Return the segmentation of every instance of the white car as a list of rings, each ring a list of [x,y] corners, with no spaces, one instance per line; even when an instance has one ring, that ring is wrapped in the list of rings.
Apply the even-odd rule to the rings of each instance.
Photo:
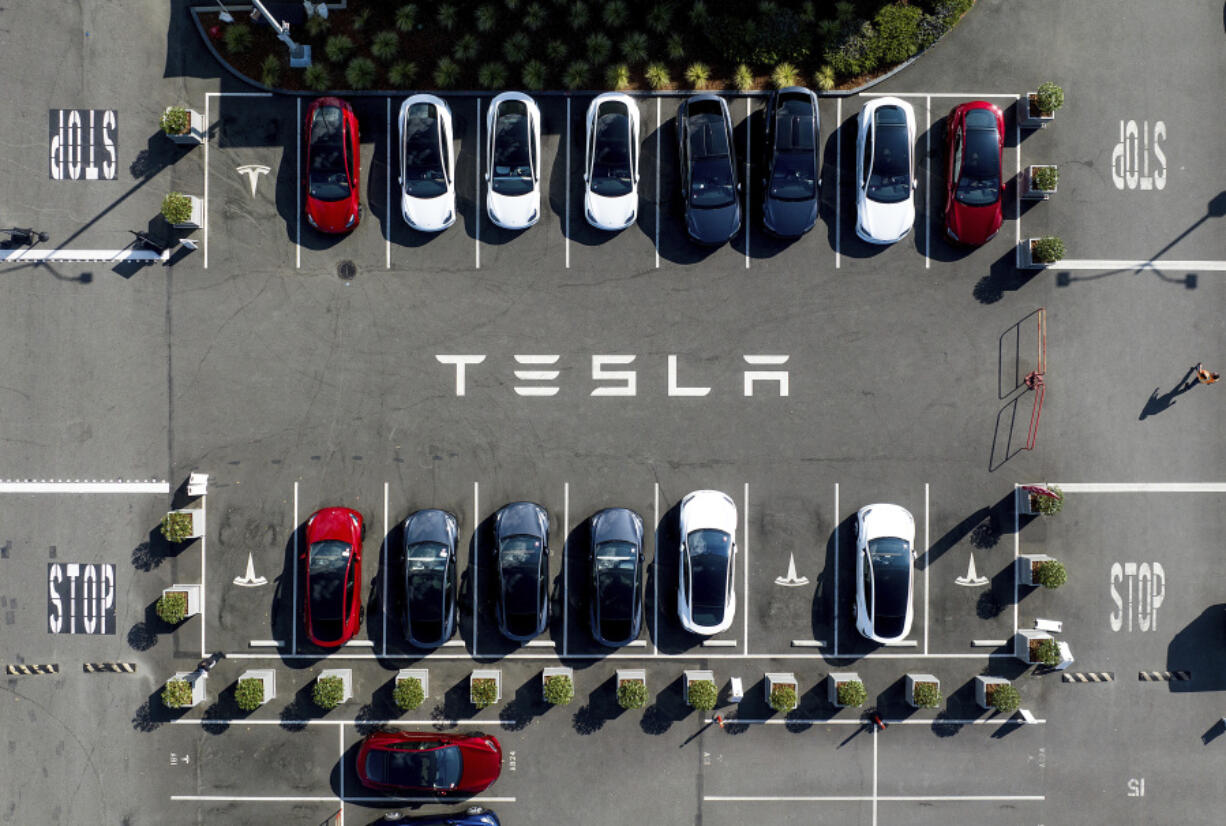
[[[916,137],[915,117],[911,104],[895,97],[884,97],[871,100],[864,105],[858,120],[856,160],[857,212],[856,234],[863,240],[875,244],[892,244],[907,236],[913,227],[915,217],[914,194],[917,183],[914,173],[914,148]]]
[[[541,203],[540,190],[541,149],[540,144],[540,111],[532,98],[520,92],[503,92],[492,100],[486,115],[486,125],[488,138],[486,175],[487,187],[486,205],[490,220],[500,228],[517,230],[529,228],[539,220]]]
[[[610,92],[597,96],[588,107],[584,173],[585,189],[584,205],[586,220],[595,228],[608,231],[619,231],[633,224],[637,216],[639,167],[639,113],[636,103],[627,95]]]
[[[401,209],[404,220],[413,229],[425,232],[439,232],[452,225],[456,219],[454,175],[454,155],[451,111],[446,103],[434,95],[416,94],[403,101],[399,113]]]
[[[733,621],[736,605],[734,582],[736,543],[737,511],[732,499],[721,491],[699,490],[689,494],[682,500],[680,508],[680,556],[678,594],[678,612],[681,623],[686,630],[694,634],[711,635],[727,630]]]
[[[856,535],[856,628],[863,636],[878,643],[901,642],[910,632],[913,616],[913,588],[915,523],[912,515],[904,508],[891,504],[873,504],[860,509],[853,525]]]

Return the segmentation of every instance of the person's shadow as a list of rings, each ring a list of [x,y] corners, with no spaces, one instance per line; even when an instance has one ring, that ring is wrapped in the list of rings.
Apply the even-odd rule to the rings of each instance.
[[[1143,421],[1149,416],[1158,414],[1170,408],[1175,404],[1177,396],[1191,389],[1196,384],[1195,375],[1196,367],[1192,366],[1174,388],[1159,396],[1159,388],[1155,387],[1140,414],[1139,420]]]

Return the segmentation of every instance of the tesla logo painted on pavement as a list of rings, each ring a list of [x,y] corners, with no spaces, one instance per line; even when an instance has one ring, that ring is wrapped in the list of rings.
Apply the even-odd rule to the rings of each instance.
[[[256,194],[258,175],[268,175],[270,168],[268,166],[255,164],[247,164],[236,168],[237,173],[248,176],[249,185],[252,197],[254,198]]]
[[[257,587],[268,583],[265,577],[255,575],[253,556],[250,552],[245,576],[241,577],[235,577],[232,582],[236,585],[244,587]]]
[[[959,577],[955,579],[955,583],[959,585],[971,587],[986,585],[988,582],[988,578],[977,574],[973,553],[970,556],[967,574],[963,577]]]
[[[789,560],[788,571],[786,577],[777,577],[774,582],[778,585],[788,587],[797,587],[805,585],[809,583],[808,577],[798,577],[794,558],[794,554],[789,553]]]

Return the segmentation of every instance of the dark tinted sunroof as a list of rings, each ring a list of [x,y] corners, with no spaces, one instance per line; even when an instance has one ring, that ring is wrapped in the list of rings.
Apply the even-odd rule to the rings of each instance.
[[[729,155],[728,137],[721,118],[715,115],[702,115],[691,119],[690,140],[690,148],[693,158],[716,157],[724,157]]]

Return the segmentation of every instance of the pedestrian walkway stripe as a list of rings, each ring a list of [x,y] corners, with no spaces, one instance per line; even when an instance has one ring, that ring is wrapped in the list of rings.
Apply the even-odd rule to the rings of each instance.
[[[129,248],[119,249],[31,249],[27,248],[13,249],[0,249],[0,263],[60,262],[65,263],[118,263],[126,261],[144,263],[163,262],[169,260],[170,251],[156,252],[145,249]]]
[[[88,673],[136,673],[137,667],[136,663],[124,662],[101,662],[97,663],[83,663],[83,672]]]
[[[1142,671],[1137,674],[1140,681],[1148,681],[1152,682],[1163,681],[1189,681],[1191,678],[1191,672],[1187,671]]]
[[[1114,681],[1114,672],[1077,672],[1073,673],[1063,673],[1062,678],[1063,682],[1075,682],[1079,683],[1096,682],[1110,682]]]
[[[56,674],[60,673],[58,664],[36,664],[32,665],[20,664],[10,664],[6,666],[6,674],[11,675],[33,675]]]

